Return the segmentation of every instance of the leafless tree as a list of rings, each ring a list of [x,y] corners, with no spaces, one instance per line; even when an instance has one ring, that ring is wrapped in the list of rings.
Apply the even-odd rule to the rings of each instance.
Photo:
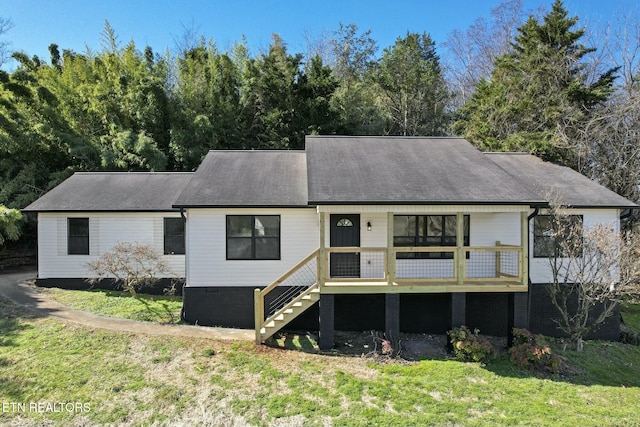
[[[559,318],[554,320],[561,331],[567,335],[578,351],[582,350],[584,337],[599,328],[605,320],[614,315],[621,302],[638,299],[640,295],[640,239],[637,234],[630,232],[620,233],[610,225],[598,224],[588,227],[579,222],[562,206],[553,206],[549,219],[549,227],[543,241],[548,257],[552,275],[552,280],[548,287],[551,301],[558,311]]]
[[[451,91],[457,95],[456,100],[457,107],[462,105],[473,93],[479,81],[490,77],[496,58],[508,52],[517,32],[517,28],[524,23],[525,17],[522,0],[508,0],[501,3],[491,11],[491,19],[479,18],[466,30],[454,30],[443,45],[446,49],[443,59],[447,73]]]
[[[606,57],[602,60],[607,62],[607,68],[618,67],[618,73],[621,79],[619,82],[620,87],[627,91],[637,86],[640,75],[640,23],[637,9],[622,9],[614,10],[612,19],[615,25],[610,24],[605,27],[595,25],[592,28],[600,29],[593,38],[594,42],[602,46],[600,50]]]
[[[10,53],[11,43],[4,39],[0,39],[0,68],[10,59],[11,51]],[[0,17],[0,36],[2,36],[8,32],[13,26],[12,20],[8,18]]]
[[[336,62],[334,51],[333,40],[330,32],[324,30],[317,34],[315,34],[311,29],[305,29],[303,32],[303,36],[306,46],[306,52],[305,56],[306,62],[308,65],[313,57],[320,57],[324,65],[327,65],[333,68]]]
[[[161,278],[173,277],[173,273],[166,262],[153,248],[146,244],[125,242],[119,242],[111,249],[89,264],[89,268],[96,276],[88,281],[94,285],[103,279],[115,279],[122,289],[135,297],[140,289],[149,286],[153,286]]]
[[[567,164],[628,199],[636,201],[640,200],[640,81],[640,23],[637,10],[627,9],[618,9],[613,11],[612,15],[617,25],[607,25],[594,21],[585,23],[586,45],[598,48],[589,57],[589,62],[584,64],[587,78],[592,80],[605,70],[616,69],[617,80],[615,90],[606,102],[591,110],[585,120],[561,123],[557,130],[559,145],[567,151]]]
[[[577,122],[570,122],[566,120],[557,128],[558,145],[564,149],[567,154],[567,161],[573,168],[626,198],[635,201],[640,200],[640,85],[636,83],[624,89],[620,88],[609,97],[608,101],[597,109],[592,111],[587,119]]]

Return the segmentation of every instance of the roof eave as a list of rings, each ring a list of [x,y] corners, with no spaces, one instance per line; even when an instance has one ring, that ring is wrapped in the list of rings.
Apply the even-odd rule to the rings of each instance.
[[[229,209],[254,208],[252,209],[260,208],[264,209],[269,208],[280,208],[284,209],[305,208],[309,208],[309,205],[303,205],[297,204],[293,205],[289,204],[281,205],[268,204],[270,205],[256,204],[245,204],[241,205],[235,204],[209,204],[205,205],[183,204],[173,205],[176,209],[219,209],[224,208]]]
[[[534,207],[541,207],[548,206],[548,202],[540,200],[538,201],[346,201],[324,200],[312,200],[308,203],[313,206],[322,205],[405,205],[479,205],[496,205],[500,206],[511,205],[526,205]]]
[[[143,209],[68,209],[31,209],[27,208],[21,209],[21,212],[34,213],[55,213],[78,212],[104,213],[108,212],[119,213],[134,213],[139,212],[143,213],[164,212],[179,212],[179,209],[171,207],[173,208]]]

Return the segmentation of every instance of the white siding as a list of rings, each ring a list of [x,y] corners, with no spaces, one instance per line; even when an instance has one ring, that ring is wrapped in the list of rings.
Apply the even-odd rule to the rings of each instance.
[[[576,209],[566,212],[570,214],[583,215],[583,224],[584,228],[590,228],[597,224],[601,224],[612,227],[617,233],[619,230],[619,211],[615,209]],[[532,283],[548,283],[552,281],[550,262],[548,258],[533,258],[533,219],[530,223],[529,243],[530,263],[530,276]],[[545,212],[541,212],[543,215]]]
[[[361,247],[386,247],[387,243],[387,214],[383,212],[363,212],[361,215]],[[361,277],[372,279],[384,278],[385,262],[385,257],[379,252],[361,252],[360,260],[361,270]],[[368,231],[367,223],[371,223],[371,231]],[[328,235],[326,242],[330,242]],[[331,216],[326,214],[328,218]]]
[[[495,246],[497,240],[502,244],[511,245],[521,245],[521,222],[520,213],[496,213],[494,214],[483,213],[479,214],[470,214],[470,246]]]
[[[85,213],[38,213],[38,277],[42,279],[51,278],[86,278],[92,276],[86,265],[119,242],[137,242],[151,245],[157,251],[162,254],[164,250],[163,217],[180,217],[178,212],[154,213]],[[84,217],[89,218],[90,237],[89,235],[90,255],[67,255],[67,219],[71,217]],[[168,263],[175,277],[185,277],[185,255],[180,255],[162,256]]]
[[[189,209],[187,213],[187,286],[266,286],[313,251],[319,247],[319,236],[318,215],[314,209]],[[226,260],[226,215],[281,215],[281,260],[274,261],[264,260]],[[520,211],[508,212],[500,211],[495,213],[483,212],[470,212],[470,246],[494,246],[497,241],[509,245],[521,245]],[[387,213],[374,210],[360,211],[353,209],[344,209],[343,214],[361,214],[361,247],[385,247],[387,240]],[[618,229],[618,210],[603,210],[575,211],[584,216],[584,224],[588,227],[598,223],[611,224]],[[361,252],[361,277],[378,278],[383,270],[383,261],[378,254],[371,252]],[[485,260],[480,261],[481,253],[472,253],[467,265],[468,277],[480,277],[491,274],[496,268]],[[412,263],[428,262],[435,271],[435,263],[441,263],[443,269],[448,270],[452,260],[397,260],[397,272],[399,277],[411,277]],[[548,269],[547,260],[531,258],[530,272],[533,283],[544,282]],[[325,241],[329,246],[330,236],[329,213],[326,213]],[[439,212],[429,212],[429,214],[451,214],[450,209]],[[533,245],[532,228],[529,243],[531,256]],[[402,212],[395,214],[427,214],[420,212]],[[368,221],[373,225],[371,231],[366,230]]]
[[[186,243],[187,261],[187,286],[201,287],[206,286],[267,286],[312,252],[319,248],[319,233],[318,216],[315,209],[305,208],[295,209],[187,209],[187,239]],[[226,215],[280,215],[281,237],[281,260],[226,260]]]

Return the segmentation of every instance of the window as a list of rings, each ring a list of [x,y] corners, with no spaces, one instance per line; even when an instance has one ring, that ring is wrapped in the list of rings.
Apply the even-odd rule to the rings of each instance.
[[[339,220],[336,225],[338,227],[353,227],[353,222],[350,220],[346,218],[343,218]]]
[[[280,216],[276,215],[229,215],[227,218],[226,230],[227,242],[226,255],[228,260],[280,260]]]
[[[67,224],[68,232],[68,255],[89,255],[89,218],[68,218]]]
[[[422,246],[456,246],[457,240],[457,228],[455,215],[435,215],[419,216],[397,215],[394,218],[394,246],[399,247]],[[453,258],[453,253],[449,252],[442,252],[418,253],[405,252],[401,253],[397,253],[397,258],[424,258],[447,259]],[[464,215],[464,245],[469,247],[469,223],[470,219],[469,215]]]
[[[565,255],[560,253],[561,249],[556,240],[559,236],[564,235],[569,238],[578,236],[572,236],[572,230],[582,230],[583,218],[581,215],[573,215],[558,217],[555,221],[551,215],[539,215],[534,217],[533,230],[534,237],[533,248],[533,254],[534,258],[540,258],[559,257]],[[573,244],[582,245],[582,240],[580,239]]]
[[[185,255],[185,226],[183,218],[164,218],[164,255]]]

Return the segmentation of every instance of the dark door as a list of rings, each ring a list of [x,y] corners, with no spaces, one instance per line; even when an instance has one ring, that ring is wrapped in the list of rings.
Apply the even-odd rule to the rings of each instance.
[[[355,214],[347,215],[332,214],[330,217],[330,247],[360,247],[360,215]],[[360,278],[360,252],[353,253],[331,253],[330,260],[330,277],[341,277]]]

